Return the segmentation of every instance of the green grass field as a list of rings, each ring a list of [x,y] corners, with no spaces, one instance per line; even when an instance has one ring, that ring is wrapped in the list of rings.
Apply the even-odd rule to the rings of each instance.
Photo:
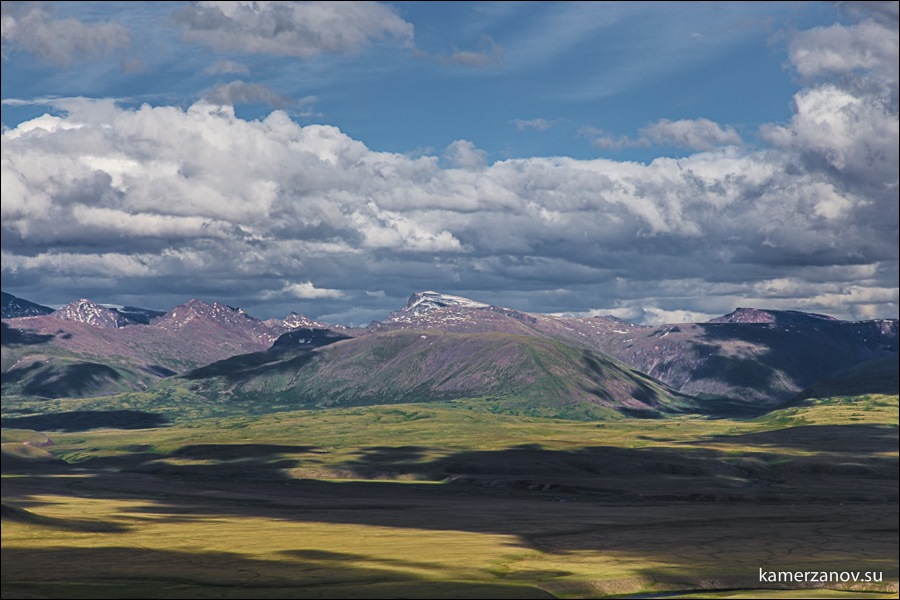
[[[722,598],[758,597],[897,598],[898,557],[898,399],[894,395],[820,400],[748,420],[679,418],[662,420],[617,419],[585,423],[493,413],[480,401],[276,413],[254,417],[189,419],[175,417],[170,427],[59,432],[3,431],[2,581],[4,598],[79,597],[230,597],[598,597],[640,594]],[[884,582],[864,585],[830,585],[834,589],[777,590],[757,580],[759,570],[875,571]]]

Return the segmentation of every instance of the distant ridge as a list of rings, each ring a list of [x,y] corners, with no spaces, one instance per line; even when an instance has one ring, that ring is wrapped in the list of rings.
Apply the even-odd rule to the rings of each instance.
[[[428,289],[411,294],[404,306],[362,330],[330,325],[293,312],[285,318],[262,321],[226,304],[195,299],[165,312],[104,306],[83,298],[49,314],[3,319],[3,393],[42,397],[84,396],[151,389],[162,377],[184,374],[227,359],[236,359],[220,368],[243,364],[239,356],[264,352],[279,340],[279,351],[300,352],[322,347],[315,364],[320,371],[301,385],[271,384],[285,393],[352,403],[353,398],[423,398],[431,391],[444,397],[460,394],[480,396],[529,395],[528,377],[550,382],[568,398],[603,398],[602,387],[613,385],[608,378],[598,389],[582,369],[570,372],[561,367],[548,374],[541,363],[565,364],[560,355],[582,363],[584,356],[603,355],[666,386],[672,392],[734,407],[752,408],[778,405],[841,371],[881,357],[898,360],[898,320],[844,321],[820,314],[743,307],[707,322],[644,326],[609,317],[579,317],[530,313]],[[473,352],[489,364],[512,355],[536,372],[497,379],[473,366],[463,369],[477,376],[464,376],[442,361],[468,361]],[[300,363],[256,356],[284,378],[300,377]],[[407,364],[382,362],[404,343],[418,348]],[[556,376],[565,373],[592,391],[585,395]],[[614,394],[618,406],[627,406],[627,385]],[[356,348],[362,353],[354,358],[338,348]],[[240,389],[263,391],[248,379]],[[501,336],[516,336],[516,343],[500,344]],[[361,377],[376,386],[370,389],[352,378]],[[247,364],[243,366],[247,378],[256,378]],[[418,368],[421,378],[403,375]],[[15,306],[27,307],[25,300],[16,299]],[[670,404],[660,398],[659,407]]]
[[[839,321],[833,317],[825,315],[791,310],[771,310],[751,308],[738,308],[731,313],[709,320],[708,323],[741,323],[760,324],[765,323],[796,324],[813,322],[817,320],[830,321]]]
[[[49,314],[54,311],[54,309],[20,298],[6,292],[2,292],[2,318],[5,319],[22,317],[37,316]]]
[[[284,320],[261,321],[246,314],[243,310],[218,303],[210,303],[194,299],[165,313],[130,307],[110,307],[82,298],[48,314],[4,319],[2,343],[3,364],[2,385],[3,394],[40,398],[87,397],[146,390],[162,378],[187,371],[230,357],[267,349],[282,335],[315,321],[294,313]]]

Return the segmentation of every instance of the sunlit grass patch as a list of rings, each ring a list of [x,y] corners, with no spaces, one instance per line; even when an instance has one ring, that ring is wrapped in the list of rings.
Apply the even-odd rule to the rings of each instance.
[[[156,429],[9,434],[13,444],[33,443],[70,463],[4,477],[3,594],[64,597],[490,597],[582,597],[710,589],[698,597],[740,597],[734,588],[756,590],[758,568],[883,570],[887,589],[897,581],[897,397],[873,397],[827,400],[787,408],[758,419],[676,419],[578,422],[483,412],[463,406],[424,404],[278,413],[256,417],[207,418]],[[766,593],[770,597],[790,597],[790,591]]]
[[[304,521],[300,508],[295,519],[206,514],[172,514],[159,505],[141,500],[107,500],[61,496],[35,496],[28,499],[32,515],[40,514],[40,521],[6,520],[3,526],[3,578],[9,582],[46,581],[76,585],[120,579],[154,581],[167,585],[208,586],[214,588],[299,588],[301,595],[315,597],[317,589],[335,586],[380,586],[395,584],[428,586],[429,582],[458,583],[467,585],[504,583],[504,587],[522,587],[497,581],[494,571],[508,557],[522,551],[522,543],[515,536],[453,531]],[[82,519],[87,515],[109,527],[106,533],[72,531],[47,524]],[[506,595],[530,595],[527,589]],[[110,596],[122,591],[115,585]]]

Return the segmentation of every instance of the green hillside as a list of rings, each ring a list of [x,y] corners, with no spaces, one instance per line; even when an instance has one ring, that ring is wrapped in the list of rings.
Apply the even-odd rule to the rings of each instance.
[[[542,416],[586,419],[622,414],[650,417],[689,411],[697,408],[695,401],[601,353],[575,348],[551,339],[499,333],[441,333],[430,331],[393,331],[340,341],[312,351],[278,349],[234,357],[162,382],[156,389],[166,395],[178,389],[220,403],[271,404],[273,409],[306,408],[446,401],[462,398],[482,398],[509,411]]]

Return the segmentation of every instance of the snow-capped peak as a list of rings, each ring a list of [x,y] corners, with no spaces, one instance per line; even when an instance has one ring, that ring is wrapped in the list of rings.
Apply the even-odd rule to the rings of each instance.
[[[292,312],[283,321],[283,325],[289,330],[304,328],[326,328],[326,325],[304,315]]]
[[[79,299],[51,313],[53,317],[65,320],[84,323],[100,327],[121,327],[126,325],[130,322],[117,311],[103,306],[86,299]]]
[[[217,302],[209,303],[201,300],[193,299],[186,303],[175,307],[159,320],[159,324],[167,324],[178,327],[182,326],[198,318],[218,323],[222,325],[229,324],[251,322],[257,322],[240,308],[235,308]]]
[[[418,313],[425,312],[437,308],[451,307],[472,308],[488,308],[490,305],[476,301],[463,297],[431,291],[424,291],[414,293],[409,297],[405,311],[412,311]]]

